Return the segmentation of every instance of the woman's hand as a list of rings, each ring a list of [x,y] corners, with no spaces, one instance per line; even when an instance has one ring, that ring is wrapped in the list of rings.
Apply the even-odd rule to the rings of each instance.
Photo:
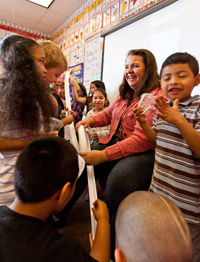
[[[85,152],[79,152],[80,156],[82,156],[86,163],[86,165],[97,165],[103,162],[109,161],[108,160],[108,159],[106,155],[105,150],[99,151],[101,150],[91,150],[93,151]]]
[[[79,121],[76,125],[76,132],[80,126],[83,125],[84,127],[85,128],[86,128],[90,126],[94,123],[94,119],[90,117],[89,117],[81,121]]]

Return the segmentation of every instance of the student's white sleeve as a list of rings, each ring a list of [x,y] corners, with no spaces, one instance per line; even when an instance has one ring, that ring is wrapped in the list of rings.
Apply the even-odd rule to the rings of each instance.
[[[62,121],[56,118],[52,117],[50,119],[50,128],[49,126],[48,131],[46,127],[45,130],[47,132],[55,131],[59,131],[63,126],[63,125]]]
[[[99,127],[103,130],[98,130],[97,133],[99,139],[104,137],[108,135],[110,131],[110,125],[103,127]]]

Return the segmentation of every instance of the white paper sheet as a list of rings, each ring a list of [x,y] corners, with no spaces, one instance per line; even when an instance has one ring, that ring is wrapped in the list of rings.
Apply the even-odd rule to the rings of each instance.
[[[88,183],[89,191],[90,212],[91,218],[92,235],[93,239],[94,239],[96,231],[96,227],[97,223],[92,211],[93,204],[96,199],[97,201],[97,196],[96,183],[94,174],[94,170],[93,166],[87,166]],[[83,126],[84,125],[81,125],[78,130],[79,140],[80,151],[83,152],[87,152],[91,150],[89,140],[88,135],[85,130]]]

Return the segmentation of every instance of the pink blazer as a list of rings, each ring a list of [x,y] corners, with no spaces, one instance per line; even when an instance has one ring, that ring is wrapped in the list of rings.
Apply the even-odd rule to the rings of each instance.
[[[121,100],[120,95],[118,95],[111,105],[102,111],[92,116],[94,120],[94,127],[104,126],[107,125],[111,125],[110,132],[106,137],[100,139],[98,143],[106,144],[109,142],[116,131],[119,123],[121,119],[121,121],[123,140],[113,145],[106,148],[105,151],[107,156],[110,161],[118,159],[129,156],[136,153],[141,153],[151,149],[154,149],[155,145],[148,140],[139,124],[136,120],[133,111],[133,107],[138,103],[139,99],[134,99],[129,107],[127,107],[128,103],[128,100]],[[154,114],[155,114],[156,110],[147,114],[146,119],[149,125],[152,126],[152,122]],[[156,89],[150,92],[150,93],[156,97],[164,95],[160,88],[156,88]]]

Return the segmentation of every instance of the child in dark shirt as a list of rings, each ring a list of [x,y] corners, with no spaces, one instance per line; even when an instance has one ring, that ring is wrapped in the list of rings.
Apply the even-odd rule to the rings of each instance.
[[[15,170],[15,179],[14,179],[16,194],[15,200],[9,207],[5,206],[0,207],[0,233],[1,237],[0,246],[0,261],[4,262],[19,261],[42,261],[68,261],[72,262],[83,261],[109,261],[109,219],[108,210],[105,203],[99,200],[95,201],[93,209],[94,215],[97,220],[97,226],[96,235],[89,255],[80,245],[79,242],[73,239],[66,234],[60,234],[46,222],[48,217],[59,212],[68,202],[73,195],[78,174],[82,172],[84,160],[78,156],[77,152],[72,144],[60,137],[43,137],[33,142],[21,152],[17,160]]]

